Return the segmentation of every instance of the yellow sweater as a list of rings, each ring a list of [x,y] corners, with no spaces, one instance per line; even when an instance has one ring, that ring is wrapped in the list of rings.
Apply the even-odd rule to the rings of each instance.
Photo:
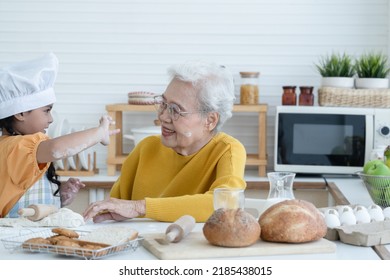
[[[23,194],[43,176],[49,167],[50,163],[44,164],[37,164],[36,151],[39,143],[49,138],[48,136],[42,133],[36,133],[36,134],[20,136],[0,136],[0,176],[1,180],[0,187],[0,217],[4,217]]]
[[[184,214],[192,215],[199,222],[205,222],[213,211],[213,192],[214,188],[227,187],[245,189],[246,185],[244,178],[244,174],[246,158],[246,152],[244,146],[236,139],[224,133],[218,133],[211,141],[195,154],[188,156],[179,155],[172,149],[161,144],[160,136],[152,136],[141,141],[129,155],[122,166],[121,174],[111,191],[111,197],[130,200],[146,200],[146,212],[145,217],[161,221],[172,222]]]

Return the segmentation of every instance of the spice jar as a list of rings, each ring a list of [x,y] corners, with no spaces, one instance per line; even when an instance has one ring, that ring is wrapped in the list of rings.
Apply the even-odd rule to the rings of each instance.
[[[300,88],[299,103],[300,106],[313,106],[314,102],[313,87],[311,86],[302,86],[298,88]]]
[[[240,72],[241,77],[240,98],[240,104],[251,105],[258,104],[259,98],[259,88],[258,84],[259,72]]]
[[[296,105],[296,94],[295,89],[296,91],[296,86],[283,86],[282,105]]]

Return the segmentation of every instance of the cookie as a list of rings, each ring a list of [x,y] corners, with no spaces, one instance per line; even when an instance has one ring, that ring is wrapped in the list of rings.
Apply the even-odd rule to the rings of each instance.
[[[46,238],[46,240],[49,240],[52,245],[56,245],[59,240],[68,240],[72,239],[64,235],[56,235]]]
[[[42,237],[34,237],[36,238],[31,238],[23,242],[22,247],[22,248],[27,249],[36,250],[48,248],[48,245],[51,245],[50,241]]]
[[[79,234],[73,230],[68,229],[64,228],[55,228],[51,230],[53,231],[52,232],[56,234],[66,236],[70,238],[79,238]]]
[[[58,240],[56,244],[56,246],[68,247],[75,248],[79,248],[81,247],[78,243],[77,241],[69,239],[69,240],[64,239],[62,240]]]
[[[67,239],[61,239],[63,240],[58,240],[52,251],[55,253],[69,255],[74,255],[77,249],[81,248],[81,247],[77,242],[77,241],[71,239],[65,240]]]
[[[105,248],[105,246],[99,245],[89,244],[84,245],[82,247],[83,249],[92,250],[98,250],[104,248]]]
[[[86,244],[82,246],[82,250],[75,252],[81,256],[90,258],[93,257],[101,257],[107,254],[108,252],[108,250],[102,250],[107,246],[90,244]]]

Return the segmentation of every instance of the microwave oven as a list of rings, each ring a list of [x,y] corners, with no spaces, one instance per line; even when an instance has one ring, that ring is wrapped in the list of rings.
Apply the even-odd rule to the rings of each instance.
[[[281,171],[305,174],[353,174],[361,170],[366,162],[371,159],[371,154],[374,148],[390,145],[390,109],[373,108],[332,107],[314,106],[277,106],[275,120],[274,165],[275,171]]]

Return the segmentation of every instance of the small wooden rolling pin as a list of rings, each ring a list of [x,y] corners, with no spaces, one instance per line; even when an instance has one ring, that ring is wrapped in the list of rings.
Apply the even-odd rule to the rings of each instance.
[[[37,204],[32,204],[34,205],[30,205],[26,208],[22,208],[18,210],[18,214],[21,216],[26,217],[30,220],[33,221],[38,221],[48,216],[49,215],[58,211],[58,209],[55,205]]]
[[[189,215],[184,215],[177,220],[172,224],[167,227],[165,234],[165,243],[168,243],[167,244],[171,242],[175,243],[180,241],[181,240],[191,232],[195,226],[196,223],[195,218]]]

